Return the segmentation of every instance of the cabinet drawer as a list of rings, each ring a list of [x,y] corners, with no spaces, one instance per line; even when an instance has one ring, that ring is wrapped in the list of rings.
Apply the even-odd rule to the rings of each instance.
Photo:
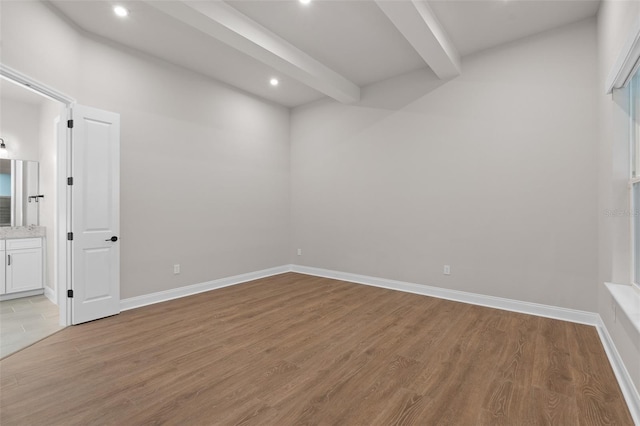
[[[42,238],[26,238],[24,239],[12,239],[6,240],[6,250],[10,250],[32,248],[38,248],[42,247]]]

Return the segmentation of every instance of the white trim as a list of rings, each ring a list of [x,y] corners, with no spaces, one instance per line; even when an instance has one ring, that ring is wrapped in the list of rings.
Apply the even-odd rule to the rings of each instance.
[[[44,293],[44,289],[40,288],[41,289],[30,290],[14,293],[9,293],[1,295],[0,296],[0,301],[3,301],[32,296],[41,295]]]
[[[57,294],[55,290],[47,286],[45,286],[44,289],[44,295],[53,303],[57,305]]]
[[[448,34],[427,2],[411,1],[399,1],[375,0],[376,4],[436,75],[441,79],[447,79],[461,75],[460,55]]]
[[[640,292],[636,286],[631,285],[604,283],[612,297],[631,323],[638,335],[640,335]]]
[[[367,276],[299,265],[283,265],[277,267],[233,276],[163,291],[121,300],[121,310],[123,311],[192,295],[212,290],[284,273],[291,272],[328,278],[416,294],[434,297],[482,306],[555,319],[596,326],[601,324],[598,314],[590,312],[515,300],[424,285]]]
[[[635,424],[640,425],[640,395],[635,387],[630,375],[624,364],[604,323],[599,316],[599,322],[596,327],[606,353],[630,412]]]
[[[640,17],[635,20],[630,30],[628,37],[608,75],[605,85],[605,93],[608,94],[612,93],[613,89],[625,86],[629,81],[638,65],[638,60],[640,57]]]
[[[598,322],[598,314],[590,312],[540,304],[472,293],[424,285],[392,280],[305,266],[293,265],[291,270],[298,273],[336,279],[361,284],[401,291],[482,306],[567,321],[596,326]]]
[[[192,295],[212,290],[284,273],[291,272],[328,278],[416,294],[434,297],[498,309],[589,325],[598,326],[601,322],[598,314],[590,312],[515,300],[418,284],[318,268],[298,265],[283,265],[277,267],[233,276],[163,291],[121,300],[121,310],[123,311]]]
[[[634,185],[640,182],[640,177],[633,177],[633,175],[638,173],[637,166],[638,151],[636,152],[638,147],[637,140],[640,135],[638,131],[638,124],[636,120],[638,116],[638,99],[635,99],[638,91],[638,80],[634,79],[632,74],[630,84],[627,92],[629,105],[629,143],[628,147],[629,157],[629,170],[630,180],[628,186],[629,226],[630,233],[629,244],[630,261],[629,264],[631,283],[637,283],[639,278],[636,273],[636,254],[638,250],[636,239],[635,210],[639,201],[634,198]]]
[[[188,296],[208,291],[225,287],[244,283],[250,281],[284,273],[291,271],[291,265],[285,265],[257,271],[233,276],[173,289],[130,298],[120,300],[120,310],[124,311]]]
[[[0,76],[1,76],[13,82],[22,86],[28,90],[35,92],[52,100],[60,102],[68,106],[72,105],[76,102],[73,98],[63,93],[51,88],[47,85],[1,63],[0,64]]]
[[[57,160],[56,206],[54,243],[56,248],[56,268],[57,272],[56,283],[56,290],[58,295],[59,317],[59,325],[64,326],[72,325],[70,300],[67,296],[67,290],[70,289],[69,283],[70,259],[68,251],[67,231],[70,227],[70,216],[71,210],[69,204],[70,199],[68,195],[70,188],[66,183],[67,177],[71,176],[69,168],[70,150],[70,131],[66,124],[71,115],[69,107],[63,107],[57,120],[57,136],[56,140]]]

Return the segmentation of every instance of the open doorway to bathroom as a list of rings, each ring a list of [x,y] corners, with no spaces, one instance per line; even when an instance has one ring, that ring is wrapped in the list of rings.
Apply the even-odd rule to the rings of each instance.
[[[5,357],[38,341],[62,329],[60,325],[56,279],[56,265],[55,224],[56,204],[57,128],[55,122],[60,113],[63,104],[2,78],[0,82],[0,185],[0,292],[0,359]]]

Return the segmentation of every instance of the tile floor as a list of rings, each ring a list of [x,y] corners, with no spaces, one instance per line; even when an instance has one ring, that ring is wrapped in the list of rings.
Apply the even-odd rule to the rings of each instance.
[[[54,304],[43,295],[34,296],[4,301],[0,302],[0,359],[28,346],[64,328],[59,325],[59,316],[58,306]]]

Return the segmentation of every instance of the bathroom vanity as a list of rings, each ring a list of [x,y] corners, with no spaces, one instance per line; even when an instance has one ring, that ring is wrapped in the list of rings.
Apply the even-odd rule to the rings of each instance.
[[[0,227],[0,256],[2,260],[0,268],[0,300],[4,300],[40,294],[44,293],[43,270],[43,242],[45,231],[43,227],[34,226],[26,227]]]
[[[39,205],[44,196],[38,193],[38,162],[28,161],[0,159],[0,301],[10,299],[35,295],[44,293],[44,251],[45,227],[38,226],[39,222]]]
[[[42,238],[31,238],[27,239],[12,239],[0,241],[0,257],[4,260],[0,269],[0,300],[6,300],[14,298],[41,294],[44,292],[43,279],[43,257]]]

